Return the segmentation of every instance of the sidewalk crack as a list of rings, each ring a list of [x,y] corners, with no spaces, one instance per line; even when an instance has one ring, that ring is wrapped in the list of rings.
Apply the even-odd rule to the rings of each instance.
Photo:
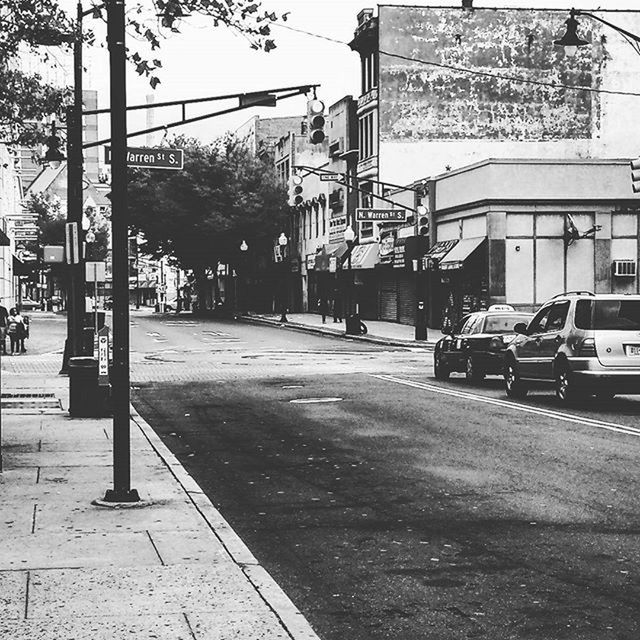
[[[36,521],[37,511],[38,505],[36,502],[34,505],[33,512],[32,521],[32,525],[31,534],[35,533]]]
[[[188,629],[194,640],[197,640],[197,637],[193,629],[186,613],[182,612],[185,619]]]
[[[147,530],[146,529],[146,533],[158,557],[162,566],[165,566],[165,562],[160,554],[158,549],[149,531]]]
[[[28,611],[29,599],[30,577],[30,571],[27,571],[26,587],[25,594],[25,601],[24,620],[28,619]]]

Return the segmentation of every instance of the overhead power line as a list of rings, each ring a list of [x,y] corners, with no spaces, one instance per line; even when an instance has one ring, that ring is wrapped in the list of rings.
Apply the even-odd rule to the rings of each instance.
[[[575,91],[584,91],[599,94],[640,97],[640,92],[602,89],[580,85],[570,85],[562,83],[549,82],[516,76],[512,76],[469,68],[410,57],[395,53],[379,50],[380,54],[424,65],[448,69],[468,74],[494,78],[514,82],[558,89],[563,89]],[[350,46],[347,42],[280,23],[274,22],[273,25],[316,38],[343,45]]]

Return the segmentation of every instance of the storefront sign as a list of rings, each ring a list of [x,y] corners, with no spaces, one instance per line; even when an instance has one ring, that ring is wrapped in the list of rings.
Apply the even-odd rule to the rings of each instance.
[[[389,264],[393,262],[394,256],[395,239],[394,235],[388,235],[388,236],[381,238],[379,250],[380,260],[380,264]]]
[[[397,238],[395,241],[394,247],[393,268],[405,268],[405,238]]]
[[[307,270],[314,270],[315,268],[316,258],[316,254],[315,253],[313,254],[308,254],[306,257],[306,264]]]

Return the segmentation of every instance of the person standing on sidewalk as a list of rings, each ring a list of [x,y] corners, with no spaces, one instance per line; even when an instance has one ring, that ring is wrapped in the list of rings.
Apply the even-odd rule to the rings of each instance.
[[[7,355],[6,344],[6,339],[8,320],[9,314],[7,309],[0,303],[0,351],[3,355]]]
[[[20,353],[20,336],[24,330],[23,320],[16,308],[11,308],[9,312],[7,330],[10,340],[10,351],[11,355]]]
[[[329,305],[326,296],[322,295],[319,300],[319,305],[318,303],[319,311],[320,315],[321,313],[322,319],[322,323],[325,324],[326,322],[326,318],[329,312]]]
[[[340,288],[336,286],[333,292],[333,323],[342,322],[342,296]]]

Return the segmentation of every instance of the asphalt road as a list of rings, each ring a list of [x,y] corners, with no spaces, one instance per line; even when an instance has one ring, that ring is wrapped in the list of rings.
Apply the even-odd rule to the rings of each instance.
[[[421,352],[322,337],[281,329],[228,322],[133,316],[132,373],[135,406],[170,447],[262,563],[304,613],[324,640],[512,638],[591,640],[640,637],[640,479],[640,398],[618,398],[605,404],[593,402],[578,410],[558,409],[551,390],[536,391],[524,402],[507,401],[498,378],[471,387],[460,377],[443,384],[432,379],[431,356]]]

